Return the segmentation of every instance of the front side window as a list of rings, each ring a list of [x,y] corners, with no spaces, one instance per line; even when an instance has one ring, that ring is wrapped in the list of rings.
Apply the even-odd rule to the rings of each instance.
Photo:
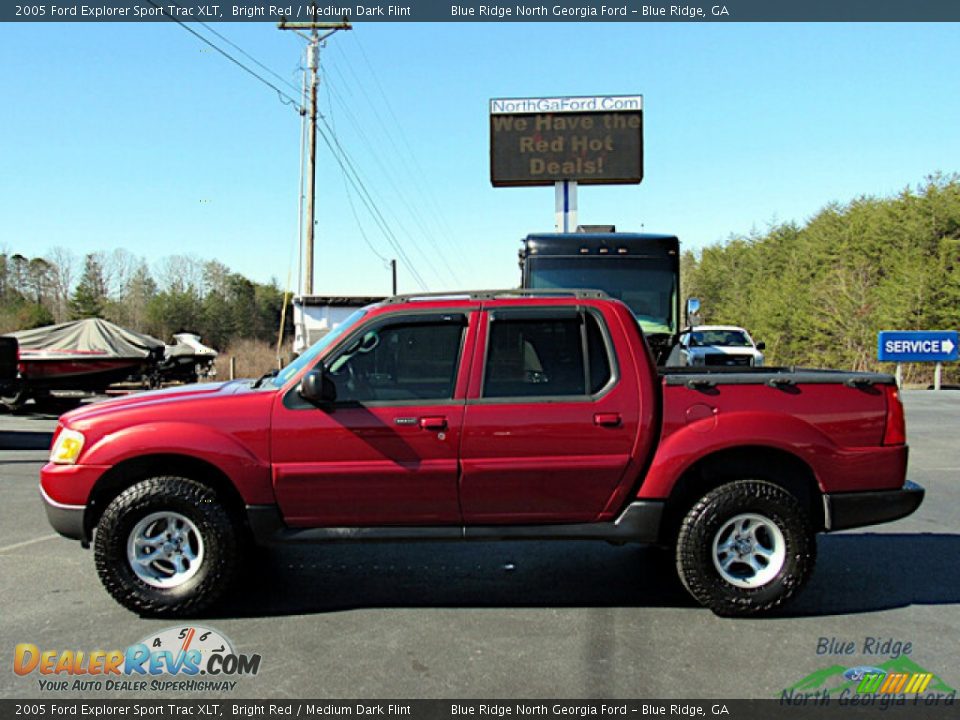
[[[337,403],[397,402],[435,400],[452,400],[466,319],[458,314],[435,321],[400,319],[373,327],[356,338],[329,363],[329,372],[337,390]]]
[[[368,311],[368,306],[355,311],[310,347],[293,362],[285,367],[275,376],[267,380],[265,387],[280,388],[307,366],[313,365],[318,357],[340,337],[354,327]]]
[[[590,314],[577,314],[566,317],[520,318],[512,319],[507,315],[491,319],[483,387],[483,398],[545,397],[582,396],[596,394],[610,381],[612,370],[602,332],[596,319]]]

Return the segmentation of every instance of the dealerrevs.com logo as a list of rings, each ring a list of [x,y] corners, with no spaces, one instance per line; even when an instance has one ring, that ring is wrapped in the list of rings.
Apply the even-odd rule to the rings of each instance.
[[[237,686],[236,676],[255,676],[260,669],[261,655],[236,654],[230,641],[218,631],[200,625],[170,628],[148,636],[124,649],[103,650],[43,649],[32,643],[20,643],[15,646],[13,669],[18,676],[37,676],[39,690],[47,692],[82,691],[137,692],[150,691],[168,692],[229,691]]]

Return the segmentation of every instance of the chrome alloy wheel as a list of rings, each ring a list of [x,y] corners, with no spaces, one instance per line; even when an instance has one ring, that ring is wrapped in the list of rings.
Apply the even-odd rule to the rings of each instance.
[[[159,588],[174,588],[186,582],[198,572],[203,561],[204,553],[203,539],[196,525],[188,517],[172,511],[163,511],[149,514],[138,522],[129,534],[127,544],[127,556],[129,564],[139,579],[151,586]]]
[[[784,566],[786,555],[786,545],[783,534],[774,522],[763,515],[748,513],[734,516],[727,521],[715,535],[712,546],[712,556],[715,567],[725,581],[739,588],[759,588],[774,579]]]

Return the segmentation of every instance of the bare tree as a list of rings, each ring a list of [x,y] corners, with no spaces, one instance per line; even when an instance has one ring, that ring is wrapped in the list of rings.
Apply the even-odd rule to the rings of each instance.
[[[52,267],[51,272],[51,288],[53,296],[52,311],[56,322],[64,322],[68,316],[68,305],[76,272],[77,258],[70,250],[62,247],[54,247],[47,254],[46,259]]]
[[[26,283],[27,279],[29,262],[27,258],[21,254],[18,253],[9,258],[9,278],[10,288],[17,294],[24,295],[27,290]]]
[[[108,295],[112,299],[121,299],[133,274],[143,262],[142,258],[137,257],[125,249],[119,248],[109,253],[103,252],[97,254],[98,261],[102,269]]]
[[[52,272],[52,268],[48,261],[42,258],[37,257],[29,260],[25,285],[29,293],[30,300],[39,305],[49,305],[49,294]]]
[[[198,295],[202,293],[204,283],[203,270],[204,265],[203,261],[192,255],[173,255],[163,259],[155,266],[154,275],[162,291],[181,293],[191,291]]]

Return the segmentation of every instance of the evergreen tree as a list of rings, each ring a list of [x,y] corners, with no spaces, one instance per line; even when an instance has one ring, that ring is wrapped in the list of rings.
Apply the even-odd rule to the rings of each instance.
[[[70,314],[73,319],[92,318],[102,317],[107,301],[106,285],[101,265],[94,254],[85,255],[83,272],[69,303]]]

